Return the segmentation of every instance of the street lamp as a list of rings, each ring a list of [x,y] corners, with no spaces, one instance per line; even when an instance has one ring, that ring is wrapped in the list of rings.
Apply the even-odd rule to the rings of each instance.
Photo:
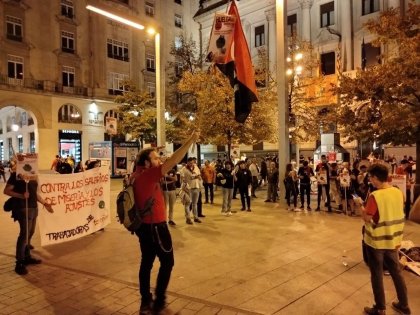
[[[276,74],[278,85],[277,83],[278,99],[278,121],[279,127],[278,136],[278,158],[280,173],[281,173],[286,169],[286,165],[289,161],[289,141],[288,118],[288,96],[286,92],[287,90],[286,67],[286,59],[287,57],[285,41],[285,25],[287,9],[286,1],[282,0],[276,0],[276,61],[277,67]],[[282,193],[284,189],[283,185],[279,185],[280,190]],[[282,183],[281,179],[279,182]]]
[[[155,37],[155,48],[156,84],[156,104],[157,126],[157,146],[165,146],[165,135],[164,102],[162,99],[162,87],[161,82],[162,78],[161,73],[160,34],[156,30],[152,28],[148,28],[146,32],[151,35]],[[135,21],[132,17],[126,16],[122,13],[115,14],[105,9],[101,8],[95,0],[91,0],[86,7],[86,9],[104,16],[108,18],[140,30],[144,30],[145,26]]]

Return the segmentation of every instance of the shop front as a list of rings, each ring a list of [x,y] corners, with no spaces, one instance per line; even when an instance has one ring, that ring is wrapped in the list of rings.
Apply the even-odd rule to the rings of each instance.
[[[82,155],[82,131],[76,130],[59,130],[59,153],[61,157],[73,156],[76,162],[81,161]]]

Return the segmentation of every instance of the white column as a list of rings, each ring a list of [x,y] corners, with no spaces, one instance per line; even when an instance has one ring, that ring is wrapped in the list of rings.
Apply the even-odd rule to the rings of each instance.
[[[302,40],[306,41],[310,41],[311,39],[311,21],[310,10],[313,3],[313,0],[299,0],[299,3],[301,7],[302,17],[302,29],[301,36]]]
[[[354,57],[354,53],[352,47],[352,28],[351,13],[350,15],[351,10],[351,6],[350,1],[341,1],[340,5],[341,5],[341,33],[342,37],[341,48],[342,71],[349,71],[353,69]]]
[[[161,62],[161,46],[160,33],[155,33],[155,52],[156,58],[155,56],[156,68],[156,100],[157,132],[157,146],[165,146],[165,120],[164,115],[165,111],[164,90],[163,91],[164,83],[162,84],[164,76],[161,72],[162,71]]]
[[[276,32],[275,15],[275,11],[276,10],[273,9],[265,11],[265,12],[268,23],[268,50],[269,68],[270,72],[274,72],[275,67],[276,63]]]
[[[287,54],[286,49],[286,40],[285,27],[287,7],[286,0],[276,0],[276,42],[277,68],[276,75],[277,79],[278,101],[278,129],[279,134],[278,141],[278,153],[280,174],[283,174],[287,163],[290,159],[289,144],[288,121],[288,108],[287,91],[286,68],[286,58]],[[284,185],[280,184],[279,183],[280,195],[283,196],[284,189]],[[278,182],[283,183],[282,179]]]

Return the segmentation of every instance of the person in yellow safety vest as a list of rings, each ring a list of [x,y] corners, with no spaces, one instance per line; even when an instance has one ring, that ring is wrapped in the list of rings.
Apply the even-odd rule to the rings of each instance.
[[[371,183],[378,189],[369,196],[365,206],[362,205],[363,202],[360,197],[354,200],[361,206],[362,216],[365,222],[365,226],[364,241],[367,246],[368,265],[371,273],[371,282],[375,303],[372,307],[365,307],[364,312],[369,315],[385,315],[386,306],[383,279],[383,267],[384,261],[392,277],[397,294],[398,302],[392,302],[392,307],[401,314],[411,314],[408,304],[407,288],[399,266],[399,260],[398,249],[401,244],[405,220],[404,205],[404,198],[402,193],[398,188],[391,186],[388,182],[388,171],[387,167],[381,164],[373,164],[368,171]]]

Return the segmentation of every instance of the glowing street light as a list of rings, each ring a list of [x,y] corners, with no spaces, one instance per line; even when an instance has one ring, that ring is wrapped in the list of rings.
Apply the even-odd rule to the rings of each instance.
[[[160,34],[153,28],[147,28],[146,32],[151,35],[155,37],[155,59],[156,63],[155,65],[156,69],[155,73],[156,77],[156,103],[157,125],[157,146],[165,146],[165,133],[164,102],[162,101],[161,76]],[[89,4],[85,8],[108,18],[129,26],[133,27],[140,30],[144,30],[145,26],[137,22],[130,16],[126,16],[122,13],[115,14],[105,9],[99,7],[96,0],[88,0]]]

